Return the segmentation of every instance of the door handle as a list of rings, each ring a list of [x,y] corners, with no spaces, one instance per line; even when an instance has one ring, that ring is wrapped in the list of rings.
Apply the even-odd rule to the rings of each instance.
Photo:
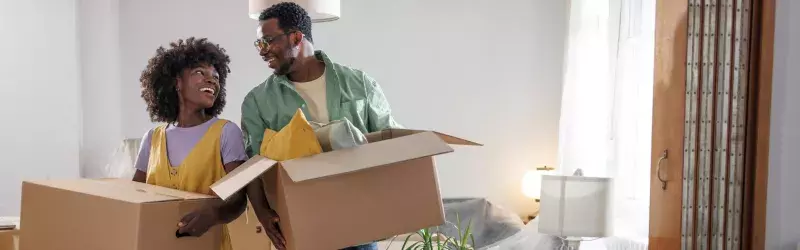
[[[661,163],[668,158],[668,151],[666,150],[664,150],[659,159],[657,162],[656,174],[658,179],[662,184],[662,190],[666,190],[667,186],[667,182],[666,178],[663,178],[661,174]]]

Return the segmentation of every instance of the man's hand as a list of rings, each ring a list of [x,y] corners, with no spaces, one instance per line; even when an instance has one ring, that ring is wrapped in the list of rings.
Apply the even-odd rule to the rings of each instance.
[[[263,188],[261,180],[258,179],[249,183],[246,188],[246,192],[253,207],[254,213],[265,230],[267,235],[278,250],[282,250],[286,249],[286,241],[280,230],[279,223],[279,216],[270,206],[266,198],[265,192]]]
[[[280,230],[279,225],[279,218],[277,214],[273,209],[269,209],[268,218],[259,218],[260,221],[266,232],[265,232],[270,239],[277,250],[282,250],[286,249],[286,242]]]
[[[202,236],[206,232],[213,226],[217,224],[219,211],[213,206],[205,206],[198,209],[187,214],[182,218],[178,224],[178,233],[184,235],[188,235],[198,237]]]

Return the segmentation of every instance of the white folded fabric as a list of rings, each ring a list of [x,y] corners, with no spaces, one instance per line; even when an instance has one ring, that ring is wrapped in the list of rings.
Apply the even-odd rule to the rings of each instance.
[[[354,126],[347,118],[340,120],[336,120],[326,124],[314,122],[309,122],[314,130],[318,140],[324,152],[346,148],[354,147],[360,145],[366,144],[367,142],[366,138],[363,133]]]

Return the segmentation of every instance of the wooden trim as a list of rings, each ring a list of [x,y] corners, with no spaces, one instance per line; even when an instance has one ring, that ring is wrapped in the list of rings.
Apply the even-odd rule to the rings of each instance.
[[[754,39],[753,51],[757,51],[758,55],[751,57],[753,62],[754,82],[752,89],[752,109],[753,115],[749,117],[749,133],[747,137],[751,139],[750,148],[747,153],[751,156],[748,163],[749,169],[745,176],[745,183],[748,191],[745,196],[745,204],[749,204],[744,210],[743,239],[743,248],[756,250],[765,249],[766,224],[767,184],[768,178],[771,100],[774,47],[775,13],[775,0],[756,0],[754,6],[758,11],[752,12],[758,15],[753,27],[758,29],[757,36],[761,39]]]

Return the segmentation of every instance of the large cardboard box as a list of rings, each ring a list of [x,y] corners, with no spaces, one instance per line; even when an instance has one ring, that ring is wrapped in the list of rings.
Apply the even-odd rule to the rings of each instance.
[[[265,232],[254,212],[252,206],[248,201],[247,210],[238,218],[227,225],[230,235],[233,250],[270,250],[274,249],[271,241]]]
[[[130,181],[110,180],[78,179],[74,180],[59,180],[25,181],[22,186],[21,220],[25,226],[20,235],[20,250],[110,250],[218,250],[221,239],[221,226],[215,226],[202,237],[177,237],[177,224],[182,217],[212,199],[212,196],[187,192]]]
[[[336,249],[383,239],[396,235],[443,224],[444,216],[437,175],[433,156],[454,151],[448,144],[475,145],[479,144],[436,132],[415,130],[392,129],[366,135],[370,143],[353,148],[337,150],[307,157],[278,162],[259,156],[254,157],[213,185],[212,190],[224,200],[259,176],[263,182],[268,202],[281,218],[280,227],[287,241],[287,248],[291,250]]]
[[[19,230],[17,229],[12,229],[8,230],[0,230],[0,250],[17,250]]]
[[[19,234],[19,217],[4,217],[0,216],[0,250],[17,250]]]

